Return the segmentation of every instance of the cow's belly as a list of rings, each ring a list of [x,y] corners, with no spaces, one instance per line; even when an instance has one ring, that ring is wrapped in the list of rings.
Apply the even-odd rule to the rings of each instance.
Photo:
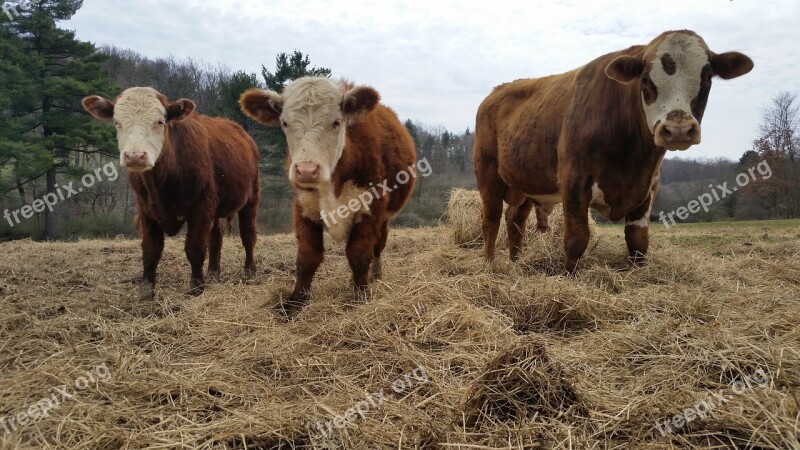
[[[534,201],[535,204],[546,213],[549,214],[553,209],[555,205],[559,204],[563,201],[561,191],[554,194],[536,195],[525,194],[526,197]],[[606,217],[611,214],[611,208],[606,202],[604,193],[597,183],[592,184],[592,196],[590,202],[590,207],[594,209]]]
[[[562,202],[562,197],[560,192],[555,194],[539,195],[526,195],[526,197],[534,201],[538,208],[542,209],[545,213],[549,214],[553,209],[556,205]]]
[[[365,191],[348,180],[342,188],[339,197],[335,195],[333,185],[323,185],[319,189],[311,191],[307,190],[299,190],[296,194],[303,216],[316,222],[321,222],[332,239],[337,242],[343,242],[347,240],[353,225],[359,223],[365,214],[371,214],[368,203],[366,203],[366,196],[362,197],[364,201],[358,197]]]

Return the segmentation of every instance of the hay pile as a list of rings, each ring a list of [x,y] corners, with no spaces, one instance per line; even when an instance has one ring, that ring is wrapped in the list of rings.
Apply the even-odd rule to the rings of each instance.
[[[447,207],[447,218],[452,230],[454,243],[464,248],[473,248],[483,245],[483,239],[481,225],[481,199],[478,191],[459,189],[455,189],[451,191]],[[551,247],[547,244],[557,243],[563,246],[564,221],[562,205],[560,204],[555,206],[549,218],[550,231],[543,235],[536,230],[536,211],[532,210],[527,223],[524,241],[526,248],[532,248]],[[497,250],[508,248],[507,232],[505,218],[506,205],[504,203],[504,214],[501,220],[496,246]],[[589,225],[592,236],[596,238],[598,229],[595,220],[589,215]]]
[[[19,241],[0,245],[0,418],[28,410],[62,385],[71,386],[70,397],[30,423],[5,433],[0,423],[0,448],[91,449],[122,448],[309,449],[757,448],[762,449],[798,449],[800,381],[800,234],[795,226],[735,224],[696,233],[681,227],[653,232],[650,267],[628,270],[621,227],[599,229],[602,245],[589,248],[576,278],[542,271],[526,254],[517,265],[500,258],[485,265],[479,250],[458,248],[446,237],[448,229],[392,230],[384,260],[384,280],[373,285],[372,300],[364,305],[353,301],[346,259],[340,246],[331,247],[314,283],[311,305],[294,321],[286,324],[275,310],[293,285],[294,238],[287,235],[261,237],[257,247],[258,275],[244,282],[241,275],[243,252],[237,238],[225,240],[222,278],[198,298],[185,297],[189,271],[180,239],[167,239],[155,301],[137,302],[134,277],[141,272],[138,242],[130,240],[98,240],[48,244]],[[726,400],[662,435],[655,426],[718,394]],[[102,364],[109,374],[75,386],[88,372]]]

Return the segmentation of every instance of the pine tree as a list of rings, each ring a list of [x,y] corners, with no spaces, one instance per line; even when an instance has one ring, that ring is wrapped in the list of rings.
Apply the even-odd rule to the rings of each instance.
[[[18,187],[45,175],[47,194],[55,193],[58,174],[79,175],[83,172],[71,157],[75,152],[116,154],[112,129],[96,122],[83,112],[80,105],[81,98],[89,93],[113,97],[117,90],[111,83],[103,64],[106,57],[98,52],[92,44],[77,40],[74,33],[57,27],[56,22],[70,19],[82,5],[82,0],[43,0],[38,2],[17,2],[11,6],[13,18],[2,17],[3,37],[9,39],[2,47],[9,63],[22,71],[22,79],[15,82],[16,87],[3,107],[10,114],[14,135],[6,136],[10,142],[22,143],[25,155],[20,155],[18,150],[1,151],[0,162],[8,156],[15,162],[14,174]],[[45,209],[45,238],[54,240],[57,236],[55,210]]]

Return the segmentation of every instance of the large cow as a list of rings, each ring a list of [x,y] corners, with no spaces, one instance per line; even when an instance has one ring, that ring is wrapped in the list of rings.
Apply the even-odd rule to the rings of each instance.
[[[380,258],[387,241],[389,220],[401,210],[413,190],[415,153],[412,139],[393,111],[379,102],[379,94],[373,88],[335,81],[322,77],[305,77],[295,80],[280,93],[258,89],[247,90],[240,98],[240,106],[245,113],[262,124],[282,127],[287,139],[289,153],[288,177],[295,194],[293,217],[298,246],[296,264],[296,282],[290,298],[282,304],[282,310],[289,318],[299,312],[308,301],[312,278],[323,259],[323,231],[327,230],[334,240],[346,242],[346,256],[351,269],[356,293],[365,299],[369,280],[381,276]],[[404,172],[411,177],[399,177]]]
[[[589,241],[588,208],[592,207],[610,220],[625,219],[625,237],[631,262],[636,265],[644,264],[649,241],[648,230],[649,213],[659,185],[660,164],[667,150],[684,150],[700,142],[700,126],[713,78],[729,79],[748,73],[754,65],[749,57],[737,52],[713,53],[698,34],[686,30],[665,32],[646,45],[639,45],[602,56],[577,69],[561,74],[535,79],[523,79],[498,86],[480,105],[477,115],[474,154],[475,170],[482,201],[482,226],[486,259],[493,258],[504,200],[508,205],[506,219],[511,259],[515,260],[520,252],[527,218],[535,205],[538,230],[548,231],[548,217],[554,205],[564,202],[566,269],[572,274]]]
[[[120,165],[128,168],[130,184],[136,193],[137,227],[141,235],[144,267],[140,298],[153,298],[158,263],[162,254],[165,233],[174,237],[186,222],[189,226],[185,242],[185,252],[191,266],[190,293],[198,296],[206,288],[203,267],[207,251],[209,255],[208,273],[211,279],[218,277],[225,219],[230,222],[238,211],[240,235],[245,249],[245,271],[249,276],[255,271],[254,248],[257,237],[257,215],[260,196],[259,153],[256,144],[242,128],[230,120],[205,116],[194,112],[195,104],[186,98],[170,103],[166,97],[152,88],[136,87],[125,90],[114,102],[98,96],[89,96],[83,99],[83,107],[99,120],[112,121],[116,127],[120,156]]]

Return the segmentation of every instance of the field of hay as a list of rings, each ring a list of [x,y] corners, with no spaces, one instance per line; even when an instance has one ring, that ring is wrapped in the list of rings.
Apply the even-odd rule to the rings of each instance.
[[[180,239],[168,240],[161,265],[156,301],[137,302],[135,278],[141,274],[139,242],[126,239],[47,244],[22,241],[0,244],[0,448],[65,448],[458,449],[615,448],[624,449],[701,448],[797,449],[800,411],[800,221],[652,228],[650,266],[629,270],[621,226],[601,226],[575,278],[564,277],[561,243],[536,235],[518,264],[511,264],[504,249],[492,264],[483,263],[481,249],[456,247],[450,227],[392,230],[384,260],[384,279],[374,286],[370,303],[354,304],[343,248],[332,245],[314,283],[311,305],[292,322],[284,323],[275,310],[281,296],[289,294],[293,281],[295,241],[291,235],[261,236],[257,249],[258,275],[246,281],[241,280],[242,248],[235,235],[225,239],[222,279],[199,297],[187,297],[189,270]]]

